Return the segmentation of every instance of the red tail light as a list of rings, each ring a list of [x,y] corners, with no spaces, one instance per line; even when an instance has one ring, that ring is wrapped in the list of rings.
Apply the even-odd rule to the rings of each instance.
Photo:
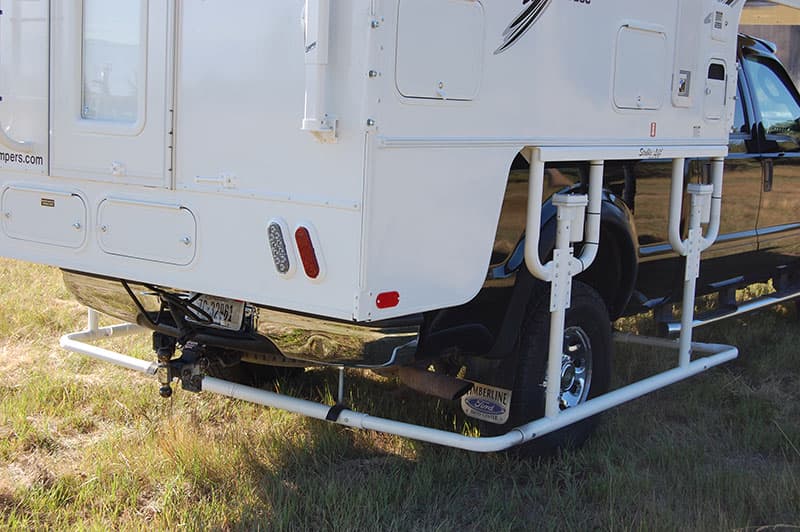
[[[302,264],[306,275],[313,280],[320,276],[320,267],[309,230],[305,227],[299,227],[295,232],[295,239]]]

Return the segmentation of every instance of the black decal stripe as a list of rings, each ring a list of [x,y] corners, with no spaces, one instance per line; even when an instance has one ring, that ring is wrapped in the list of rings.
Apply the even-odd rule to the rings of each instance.
[[[514,21],[507,26],[503,33],[504,37],[517,31],[520,26],[529,27],[531,23],[535,21],[550,1],[551,0],[534,0],[531,4],[520,13]]]
[[[524,9],[511,23],[503,32],[504,42],[494,53],[499,54],[517,42],[517,40],[523,36],[538,19],[551,2],[551,0],[531,0],[531,4]]]
[[[518,15],[509,25],[505,30],[504,35],[509,32],[509,28],[519,25],[529,14],[532,8],[534,8],[537,2],[541,0],[536,0],[536,2],[530,6],[524,9]],[[529,2],[531,0],[526,0],[528,1],[523,2],[524,4]]]

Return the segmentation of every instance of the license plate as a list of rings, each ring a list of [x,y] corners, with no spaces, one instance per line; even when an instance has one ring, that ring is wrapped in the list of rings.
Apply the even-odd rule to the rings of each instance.
[[[210,316],[212,323],[207,323],[202,320],[193,319],[189,317],[186,319],[191,322],[218,328],[237,331],[241,329],[243,323],[244,311],[245,305],[243,301],[239,301],[207,295],[201,295],[193,300],[193,305],[201,309]],[[199,314],[205,319],[205,315]]]

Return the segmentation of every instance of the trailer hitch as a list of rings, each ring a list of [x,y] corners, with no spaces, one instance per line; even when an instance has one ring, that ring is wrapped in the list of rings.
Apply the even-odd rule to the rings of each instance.
[[[179,358],[174,358],[177,343],[175,338],[155,331],[153,335],[153,348],[156,353],[158,364],[156,371],[156,376],[160,384],[159,393],[163,398],[170,398],[173,392],[171,384],[175,380],[180,380],[182,390],[198,393],[202,390],[202,380],[206,375],[212,362],[205,348],[193,342],[187,342],[183,347]]]

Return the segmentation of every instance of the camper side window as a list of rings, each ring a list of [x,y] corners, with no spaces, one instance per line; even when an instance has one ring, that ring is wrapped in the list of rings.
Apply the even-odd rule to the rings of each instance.
[[[83,119],[130,123],[137,123],[139,111],[139,92],[144,89],[144,71],[143,0],[83,0],[82,75],[82,104],[81,115]]]

